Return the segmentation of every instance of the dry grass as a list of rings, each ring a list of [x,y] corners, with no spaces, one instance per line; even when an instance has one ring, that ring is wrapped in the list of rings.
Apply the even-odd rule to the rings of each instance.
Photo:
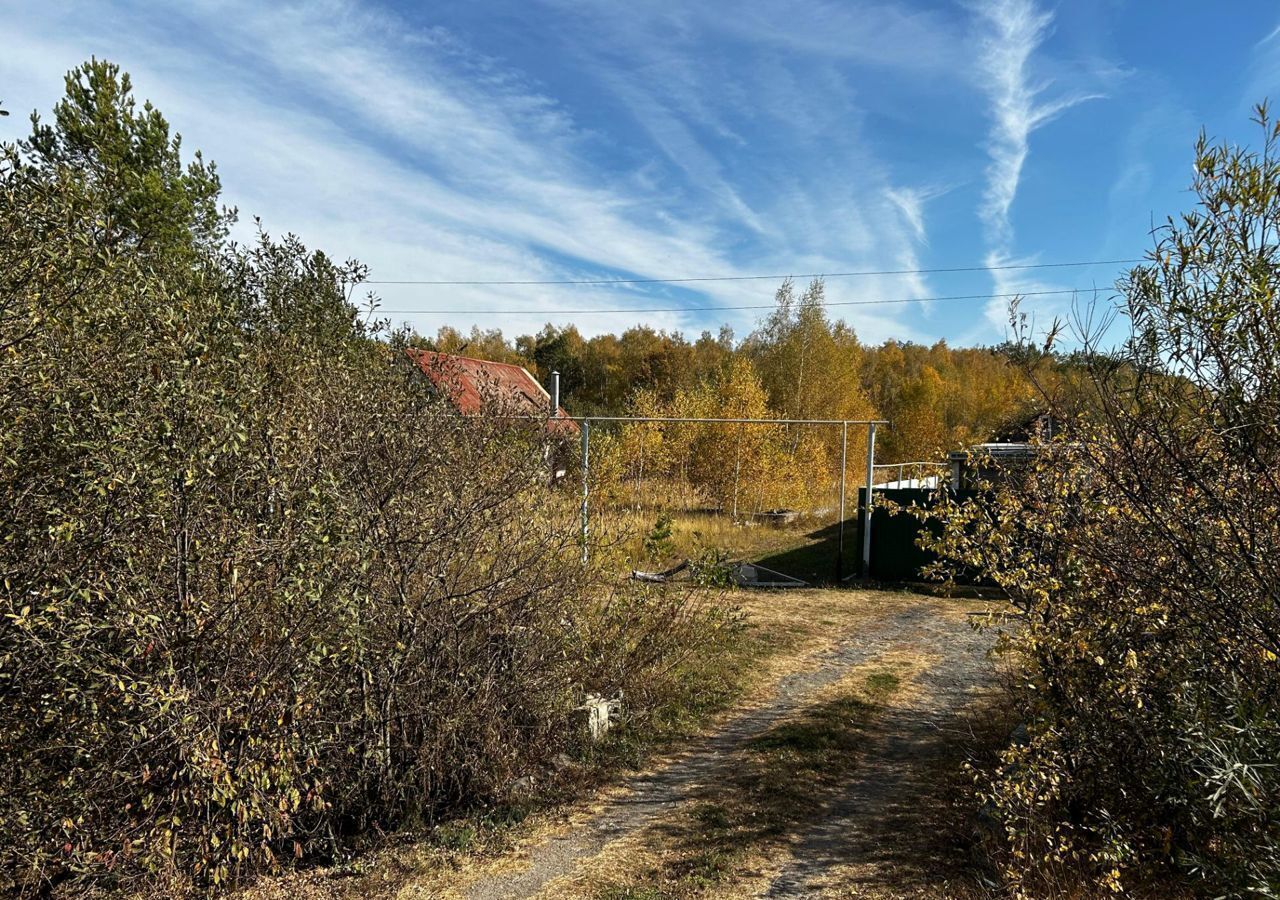
[[[786,525],[769,524],[746,516],[737,522],[725,513],[671,510],[669,551],[656,558],[645,552],[645,538],[655,526],[659,512],[619,508],[602,511],[594,526],[609,536],[612,550],[626,567],[645,568],[660,568],[677,560],[696,557],[706,550],[716,550],[732,558],[758,558],[804,545],[814,540],[811,536],[815,530],[832,524],[831,517],[820,520],[806,516]]]
[[[815,589],[811,590],[738,591],[735,596],[765,649],[761,651],[752,674],[754,698],[784,676],[811,666],[816,655],[828,650],[858,630],[860,625],[893,615],[909,605],[936,601],[906,592],[858,590]]]
[[[479,875],[519,865],[522,849],[574,827],[597,811],[615,792],[620,760],[636,762],[638,751],[616,754],[599,769],[577,768],[550,785],[541,796],[419,832],[388,837],[378,849],[338,865],[263,879],[239,894],[245,900],[333,900],[341,898],[456,896],[455,887]],[[782,676],[814,667],[816,658],[861,625],[923,600],[918,595],[854,590],[804,590],[796,591],[734,591],[721,599],[740,607],[749,625],[749,640],[743,642],[738,659],[719,661],[737,671],[740,707],[760,702]],[[705,710],[696,723],[703,730],[715,730],[732,712]],[[652,754],[662,748],[650,746],[645,764],[660,767],[665,760]],[[597,786],[593,798],[585,802],[571,798],[592,785]]]
[[[845,821],[851,780],[862,776],[867,752],[883,757],[885,749],[869,750],[883,733],[883,714],[917,708],[932,695],[918,679],[947,651],[922,637],[869,661],[820,694],[788,721],[778,724],[725,765],[726,778],[706,785],[659,823],[612,845],[585,870],[538,896],[553,900],[681,900],[761,896],[785,867],[807,859],[805,847],[815,827],[840,832],[852,824]],[[974,898],[989,897],[990,871],[982,862],[984,833],[975,819],[973,787],[963,763],[980,762],[1007,738],[1010,721],[998,707],[998,693],[981,692],[963,709],[940,719],[947,736],[911,768],[907,786],[884,807],[866,812],[858,831],[891,849],[855,864],[836,863],[823,870],[820,881],[805,888],[804,896]],[[842,617],[844,610],[799,602],[791,610],[771,604],[758,606],[756,620],[821,621],[825,616]],[[971,606],[935,601],[943,618],[958,623],[974,611]],[[902,596],[872,595],[883,613],[895,609]],[[789,656],[774,659],[781,670]]]
[[[580,875],[552,886],[542,896],[550,900],[590,897],[594,900],[687,900],[699,897],[733,898],[759,896],[789,848],[857,767],[863,742],[879,708],[910,693],[912,677],[928,662],[914,653],[890,653],[857,668],[839,682],[818,694],[807,708],[759,736],[725,766],[725,778],[701,786],[692,797],[661,822],[609,848],[592,866],[593,872],[612,872],[616,876],[591,883]]]

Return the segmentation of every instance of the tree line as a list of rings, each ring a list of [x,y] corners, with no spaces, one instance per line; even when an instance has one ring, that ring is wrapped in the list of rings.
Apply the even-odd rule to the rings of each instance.
[[[1011,432],[1043,407],[1032,379],[1020,363],[1026,353],[1008,343],[988,348],[954,348],[942,341],[927,345],[891,340],[877,346],[862,343],[851,325],[829,317],[821,279],[801,288],[787,280],[775,291],[775,309],[741,340],[727,325],[691,340],[681,333],[638,325],[622,332],[585,338],[574,325],[547,325],[536,334],[507,338],[500,329],[472,328],[468,334],[444,325],[431,337],[414,334],[413,343],[440,351],[523,365],[546,384],[554,370],[561,374],[562,403],[575,415],[710,415],[716,410],[749,409],[760,417],[803,419],[887,419],[892,424],[880,433],[878,458],[888,462],[942,459],[945,452]],[[1037,378],[1069,382],[1074,365],[1072,355],[1039,354]]]

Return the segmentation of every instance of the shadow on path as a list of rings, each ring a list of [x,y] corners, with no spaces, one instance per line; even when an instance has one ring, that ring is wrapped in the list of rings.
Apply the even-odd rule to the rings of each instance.
[[[813,820],[792,847],[792,862],[776,876],[762,897],[811,897],[827,892],[844,896],[950,896],[944,886],[948,879],[962,877],[965,859],[957,859],[958,849],[939,828],[938,782],[940,769],[956,759],[968,736],[963,710],[991,680],[988,658],[992,635],[953,625],[934,636],[949,645],[944,656],[923,673],[909,703],[886,711],[873,723],[855,775],[840,789],[838,798]]]

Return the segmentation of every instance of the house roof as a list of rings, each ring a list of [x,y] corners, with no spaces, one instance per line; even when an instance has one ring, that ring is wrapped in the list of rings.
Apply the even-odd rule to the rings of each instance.
[[[503,412],[541,417],[546,416],[550,405],[550,395],[528,371],[522,366],[414,348],[406,351],[412,360],[461,413],[471,415],[496,407]],[[578,424],[568,417],[562,407],[557,407],[555,422],[548,425],[558,434],[575,434],[579,432]]]

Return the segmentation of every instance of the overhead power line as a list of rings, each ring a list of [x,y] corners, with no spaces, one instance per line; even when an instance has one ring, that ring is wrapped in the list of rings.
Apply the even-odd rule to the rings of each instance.
[[[380,313],[404,315],[566,315],[689,312],[716,312],[773,309],[776,303],[749,305],[653,307],[643,308],[620,307],[567,309],[562,308],[540,309],[532,306],[521,309],[480,309],[476,308],[428,309],[377,309]],[[1058,290],[886,299],[823,302],[824,307],[840,307],[935,302],[940,301],[1005,299],[1096,292],[1098,288],[1073,288]]]
[[[960,273],[1117,265],[1144,262],[1143,258],[1029,264],[985,265],[959,267],[812,273],[800,273],[722,276],[613,279],[519,280],[371,280],[363,283],[373,285],[488,286],[530,286],[664,284],[774,280],[789,278],[832,278]]]

